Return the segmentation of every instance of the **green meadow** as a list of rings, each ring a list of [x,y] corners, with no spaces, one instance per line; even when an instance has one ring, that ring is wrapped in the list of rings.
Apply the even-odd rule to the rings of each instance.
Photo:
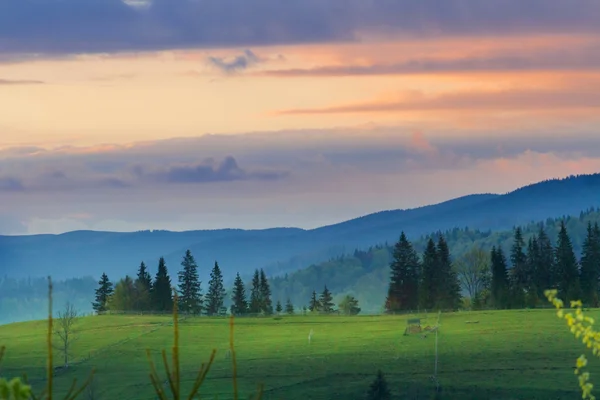
[[[435,334],[403,336],[407,316],[283,316],[259,318],[239,318],[235,320],[235,341],[238,383],[243,400],[255,392],[258,384],[264,384],[264,399],[363,399],[379,368],[383,371],[395,398],[430,399],[434,391]],[[564,320],[557,319],[555,310],[538,310],[460,312],[441,315],[438,339],[438,379],[442,387],[441,399],[575,399],[581,396],[574,371],[575,359],[587,349],[569,332]],[[167,349],[170,358],[173,336],[172,320],[166,316],[96,316],[81,318],[77,324],[78,339],[73,345],[70,369],[55,375],[56,394],[65,393],[74,378],[83,383],[92,368],[96,369],[94,387],[96,399],[156,399],[149,377],[150,370],[145,351],[151,349],[160,375],[166,378],[160,355],[161,349]],[[207,361],[213,348],[217,350],[215,361],[200,391],[201,399],[232,399],[232,363],[226,352],[229,346],[229,319],[201,317],[184,319],[180,324],[180,347],[183,389],[189,391],[201,364]],[[27,373],[30,383],[39,390],[43,389],[46,360],[46,320],[0,326],[0,345],[6,345],[7,351],[0,368],[0,375],[10,378]],[[591,382],[600,382],[600,360],[589,356]],[[422,314],[422,325],[436,325],[437,314]],[[600,309],[586,313],[595,318],[600,317]],[[60,365],[61,355],[55,350],[55,366]],[[307,336],[312,328],[313,336],[310,345]],[[91,398],[85,393],[80,398]]]

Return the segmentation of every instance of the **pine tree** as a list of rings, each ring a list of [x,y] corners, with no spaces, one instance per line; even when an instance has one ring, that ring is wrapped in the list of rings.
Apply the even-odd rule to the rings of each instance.
[[[438,296],[438,289],[440,285],[438,281],[437,271],[438,263],[438,256],[435,244],[432,238],[429,238],[423,255],[422,268],[422,276],[419,291],[420,307],[426,309],[433,309],[436,304]]]
[[[187,250],[181,263],[182,269],[178,272],[179,283],[178,287],[179,291],[179,308],[181,312],[196,315],[201,314],[203,302],[201,291],[201,283],[197,270],[198,268],[194,258],[190,250]]]
[[[491,251],[492,276],[491,285],[491,293],[494,306],[498,309],[505,309],[508,305],[509,281],[506,258],[501,248],[497,248],[494,246]]]
[[[317,298],[316,291],[313,290],[313,292],[311,296],[311,299],[309,303],[308,310],[312,312],[317,312],[319,311],[321,307],[318,299]]]
[[[136,281],[134,282],[135,294],[135,309],[139,311],[148,311],[151,307],[151,300],[152,278],[150,274],[147,270],[146,264],[142,261],[139,267]]]
[[[324,289],[320,296],[319,300],[319,304],[320,306],[318,310],[324,313],[329,313],[333,312],[334,303],[333,302],[333,297],[331,293],[328,289],[326,285],[325,285]]]
[[[292,315],[295,313],[293,304],[292,304],[290,299],[288,297],[285,308],[285,312],[290,315]]]
[[[153,289],[151,293],[152,305],[152,309],[156,311],[167,312],[171,312],[173,309],[173,296],[171,279],[168,274],[168,270],[166,266],[165,260],[162,256],[159,260],[158,270],[153,285],[152,284]]]
[[[381,370],[378,370],[376,378],[370,386],[367,395],[367,400],[391,400],[391,393],[389,389],[385,378]]]
[[[110,297],[114,292],[112,283],[109,279],[105,272],[103,273],[99,282],[99,288],[95,290],[95,300],[92,304],[94,311],[98,312],[104,312],[108,309],[108,305]]]
[[[598,235],[598,225],[592,226],[591,222],[588,222],[587,230],[587,234],[583,244],[583,250],[581,260],[581,277],[582,299],[584,303],[593,307],[598,307],[599,303],[599,299],[600,261],[600,238]]]
[[[232,294],[232,298],[231,313],[234,315],[244,315],[248,313],[248,305],[246,297],[244,284],[238,272],[234,281],[234,286]]]
[[[459,279],[453,267],[448,245],[443,235],[439,235],[437,247],[438,261],[437,274],[439,277],[438,281],[440,286],[437,303],[439,308],[455,310],[460,306],[461,298],[461,292]]]
[[[385,306],[386,312],[393,313],[402,310],[411,310],[417,308],[419,299],[418,293],[419,287],[419,273],[420,265],[418,256],[412,245],[408,240],[404,232],[402,232],[399,241],[395,244],[393,252],[393,260],[390,266],[390,281]]]
[[[535,307],[539,301],[536,278],[538,274],[536,269],[539,265],[539,257],[540,259],[538,239],[534,234],[528,241],[526,256],[525,271],[525,277],[526,303],[528,307]]]
[[[557,271],[559,297],[567,304],[572,300],[579,300],[581,293],[579,282],[579,274],[577,260],[573,250],[572,243],[568,235],[564,221],[561,221],[555,253],[556,273]]]
[[[259,314],[261,311],[261,296],[260,275],[258,269],[256,269],[253,276],[252,282],[252,286],[250,300],[250,313],[255,314]]]
[[[527,280],[526,269],[527,257],[523,250],[525,245],[521,228],[518,226],[515,230],[513,242],[511,249],[510,258],[512,267],[509,273],[511,308],[521,308],[525,306],[525,292]]]
[[[276,311],[278,315],[282,312],[283,308],[279,300],[278,300],[276,304]]]
[[[210,275],[210,279],[208,285],[208,290],[205,299],[205,308],[206,314],[210,316],[223,315],[225,314],[224,301],[226,294],[223,282],[223,277],[218,262],[215,261],[215,263]]]
[[[536,268],[535,282],[538,292],[538,298],[542,299],[545,298],[544,291],[556,287],[557,283],[554,272],[555,272],[555,265],[554,249],[551,241],[542,224],[537,235],[538,247],[538,256],[539,254],[538,264]]]
[[[260,290],[260,295],[261,311],[266,315],[273,315],[273,307],[271,297],[271,291],[268,280],[267,281],[266,275],[262,269],[260,269],[260,280],[259,284]]]

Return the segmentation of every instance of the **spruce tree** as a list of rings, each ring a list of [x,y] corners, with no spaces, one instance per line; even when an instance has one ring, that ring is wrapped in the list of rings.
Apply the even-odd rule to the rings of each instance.
[[[285,312],[290,315],[292,315],[295,313],[293,304],[292,304],[290,299],[288,297],[285,308]]]
[[[316,294],[316,291],[313,290],[309,304],[308,309],[309,311],[314,312],[318,312],[320,309],[320,304]]]
[[[179,283],[178,287],[179,295],[179,308],[181,312],[196,315],[201,314],[203,302],[201,291],[201,282],[199,279],[198,268],[194,258],[190,250],[187,250],[181,263],[182,269],[178,274]]]
[[[595,230],[598,226],[593,227],[590,221],[588,223],[587,230],[587,234],[583,244],[583,248],[581,260],[581,277],[582,299],[585,304],[594,307],[598,307],[599,303],[599,299],[600,261],[600,238]]]
[[[232,298],[231,313],[236,316],[240,315],[244,315],[248,313],[248,303],[246,297],[244,284],[238,272],[234,281],[234,286],[232,294]]]
[[[376,378],[370,386],[367,395],[367,400],[391,400],[391,393],[389,389],[385,378],[381,370],[378,370]]]
[[[542,299],[545,298],[544,293],[545,290],[555,288],[557,284],[554,272],[555,272],[555,265],[554,249],[551,241],[545,230],[543,225],[541,225],[537,235],[538,247],[538,264],[536,268],[535,282],[538,292],[538,298]]]
[[[448,245],[443,235],[439,235],[437,246],[438,264],[437,271],[439,286],[438,299],[437,301],[439,309],[447,309],[456,310],[460,306],[461,298],[460,282],[456,273],[453,267]]]
[[[436,301],[438,297],[438,289],[440,286],[440,282],[438,282],[437,270],[438,264],[438,256],[435,244],[432,238],[429,238],[423,256],[421,272],[422,276],[419,291],[420,307],[426,309],[433,309],[436,304]]]
[[[260,271],[260,280],[259,284],[260,290],[260,295],[261,311],[266,315],[273,315],[273,307],[271,297],[271,291],[270,286],[265,273],[262,268]]]
[[[537,237],[535,235],[528,240],[526,256],[525,271],[525,277],[526,303],[528,307],[535,307],[539,301],[538,295],[539,291],[537,287],[537,283],[536,278],[538,274],[536,269],[539,265],[540,251]]]
[[[282,312],[283,308],[280,301],[278,300],[276,304],[276,311],[278,315]]]
[[[393,251],[393,260],[390,266],[390,279],[385,306],[386,312],[393,313],[402,310],[412,310],[417,308],[419,300],[419,273],[420,265],[418,256],[412,245],[408,240],[404,232],[402,232],[399,240],[395,245]]]
[[[160,257],[159,261],[158,270],[153,285],[152,284],[153,289],[151,293],[152,305],[152,310],[163,312],[172,312],[173,308],[173,298],[172,285],[164,257]]]
[[[491,251],[491,267],[492,271],[491,288],[492,301],[496,309],[504,309],[508,307],[509,279],[507,269],[507,263],[505,255],[501,248],[497,248],[494,246]]]
[[[146,266],[144,262],[142,261],[138,269],[137,278],[138,282],[139,281],[146,287],[148,291],[150,291],[152,287],[152,279],[151,275],[148,271]]]
[[[579,300],[581,293],[579,283],[579,271],[576,257],[574,253],[572,243],[568,235],[564,221],[561,221],[555,253],[555,258],[557,277],[559,279],[558,286],[559,296],[567,305],[572,300]]]
[[[525,306],[525,292],[527,280],[526,269],[527,258],[523,249],[525,245],[521,228],[518,226],[515,230],[513,242],[511,249],[510,258],[512,267],[509,273],[511,308],[521,308]]]
[[[260,275],[258,269],[256,269],[253,276],[250,300],[250,313],[256,315],[261,312],[261,296]]]
[[[95,291],[95,300],[92,304],[94,311],[98,312],[98,313],[107,311],[110,297],[114,292],[112,283],[109,279],[106,273],[103,273],[99,282],[98,281],[99,287]]]
[[[147,270],[146,264],[142,261],[138,269],[137,277],[134,283],[135,293],[135,309],[139,311],[146,311],[151,309],[151,300],[152,278],[150,274]]]
[[[214,266],[210,274],[210,279],[208,285],[208,290],[205,299],[205,308],[206,314],[210,316],[223,315],[225,314],[225,307],[223,306],[226,293],[223,282],[223,277],[218,262],[215,261]]]
[[[323,292],[320,294],[319,303],[320,306],[318,310],[324,313],[332,313],[334,309],[333,297],[331,293],[328,289],[326,285],[325,284]]]

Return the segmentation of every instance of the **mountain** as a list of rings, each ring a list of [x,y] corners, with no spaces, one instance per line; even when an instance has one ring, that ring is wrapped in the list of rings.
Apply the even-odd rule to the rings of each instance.
[[[89,276],[97,277],[103,272],[115,278],[134,273],[140,262],[145,261],[153,274],[159,257],[165,256],[169,270],[172,275],[179,269],[181,259],[186,249],[190,249],[201,267],[201,278],[205,281],[212,263],[217,259],[227,280],[231,280],[237,271],[246,276],[255,268],[264,267],[269,274],[283,274],[376,243],[394,242],[402,230],[412,237],[435,231],[468,226],[472,229],[495,231],[509,229],[515,225],[562,215],[574,215],[585,209],[600,206],[600,173],[545,181],[527,186],[506,194],[482,194],[465,196],[438,204],[406,210],[383,211],[340,223],[310,230],[294,228],[277,228],[261,230],[224,229],[180,232],[160,231],[145,231],[128,233],[77,231],[56,235],[0,236],[0,268],[3,275],[18,277],[51,275],[56,279]]]

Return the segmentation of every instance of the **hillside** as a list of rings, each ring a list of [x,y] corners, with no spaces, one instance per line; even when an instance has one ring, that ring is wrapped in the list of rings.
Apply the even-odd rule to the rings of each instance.
[[[5,275],[19,277],[53,275],[56,280],[90,275],[97,278],[103,270],[111,276],[131,275],[143,259],[154,270],[159,257],[164,255],[171,273],[175,273],[185,250],[190,248],[201,267],[201,278],[207,279],[209,265],[218,260],[228,280],[238,271],[246,276],[255,268],[265,267],[269,274],[289,273],[317,262],[347,253],[355,248],[363,248],[373,244],[395,241],[401,229],[412,237],[435,231],[467,226],[476,229],[497,231],[530,221],[543,220],[550,216],[577,214],[580,210],[600,205],[600,173],[537,183],[503,195],[484,194],[466,196],[435,205],[406,210],[384,211],[337,224],[310,230],[291,228],[280,228],[261,230],[242,230],[230,229],[206,231],[171,232],[167,231],[146,231],[130,233],[79,231],[56,235],[0,236],[0,264]]]
[[[358,299],[365,314],[381,312],[389,279],[389,267],[392,257],[392,243],[388,245],[374,246],[365,251],[357,250],[350,254],[323,262],[281,277],[272,278],[273,298],[283,301],[289,297],[297,305],[307,305],[313,290],[320,292],[325,284],[334,294],[336,300],[347,294],[352,294]],[[495,231],[497,232],[476,230],[469,228],[457,228],[444,232],[453,259],[457,258],[473,247],[480,247],[488,251],[494,246],[501,246],[507,255],[513,242],[513,230]],[[567,230],[578,259],[581,252],[588,222],[600,222],[600,210],[597,209],[565,217]],[[560,222],[564,217],[560,217],[521,226],[525,241],[539,232],[540,224],[544,223],[544,229],[554,245],[559,230]],[[420,255],[425,250],[427,237],[409,238]]]
[[[401,336],[407,317],[393,316],[341,317],[285,316],[281,318],[236,318],[235,344],[240,398],[248,398],[261,382],[265,386],[264,399],[362,399],[379,368],[384,372],[395,399],[430,399],[433,385],[430,378],[434,367],[435,337],[422,339],[420,335]],[[494,311],[442,314],[440,322],[438,378],[443,388],[443,399],[574,399],[582,396],[573,372],[574,361],[584,348],[552,310]],[[165,376],[159,353],[165,347],[171,355],[172,331],[168,317],[134,316],[102,316],[82,319],[76,326],[79,340],[74,343],[71,366],[67,372],[57,373],[55,378],[55,396],[62,399],[74,377],[80,383],[85,381],[91,369],[95,368],[95,398],[140,400],[155,398],[148,376],[150,369],[144,351],[150,347],[161,378]],[[190,318],[181,323],[181,366],[183,387],[187,395],[201,363],[207,361],[213,348],[218,349],[215,360],[200,391],[202,398],[232,399],[231,360],[225,356],[228,345],[228,320],[223,318]],[[0,337],[8,348],[2,366],[2,377],[12,378],[27,373],[37,393],[42,389],[45,363],[45,321],[0,326]],[[595,384],[599,371],[598,363],[590,359],[589,371]],[[432,325],[436,323],[437,316],[420,314],[423,324]],[[312,329],[316,335],[308,345],[306,335]],[[588,315],[597,319],[599,312],[595,310]],[[478,324],[464,324],[468,320],[477,320]],[[59,366],[60,358],[57,353],[54,364]],[[81,398],[91,398],[85,392]]]

